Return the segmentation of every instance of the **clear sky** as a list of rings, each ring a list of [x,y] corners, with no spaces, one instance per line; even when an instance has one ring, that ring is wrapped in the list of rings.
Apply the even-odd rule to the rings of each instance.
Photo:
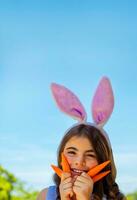
[[[53,183],[51,178],[53,173],[49,164],[56,164],[56,151],[61,138],[68,127],[72,125],[75,121],[69,117],[60,112],[53,101],[50,89],[50,83],[55,82],[62,84],[69,88],[78,96],[85,107],[88,114],[88,121],[92,121],[90,110],[91,101],[100,78],[104,75],[110,77],[115,96],[115,105],[113,113],[107,124],[105,125],[105,129],[108,133],[112,144],[115,160],[117,167],[117,180],[123,193],[131,192],[137,189],[137,144],[137,53],[137,5],[136,1],[95,1],[89,0],[85,1],[77,0],[62,1],[44,0],[35,1],[29,0],[19,1],[15,0],[11,1],[6,1],[0,1],[0,163],[6,168],[20,178],[37,189],[41,189]]]

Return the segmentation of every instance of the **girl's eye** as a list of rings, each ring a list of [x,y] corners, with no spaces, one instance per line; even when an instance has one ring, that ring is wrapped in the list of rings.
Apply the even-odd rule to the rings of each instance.
[[[72,151],[67,152],[70,154],[76,154],[74,153],[76,152]]]
[[[93,158],[95,158],[95,155],[89,154],[90,155],[86,155]]]

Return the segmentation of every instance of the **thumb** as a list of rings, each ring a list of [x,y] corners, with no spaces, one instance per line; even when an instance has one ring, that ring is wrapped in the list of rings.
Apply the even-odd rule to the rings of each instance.
[[[73,195],[73,192],[71,190],[70,197],[74,196]]]

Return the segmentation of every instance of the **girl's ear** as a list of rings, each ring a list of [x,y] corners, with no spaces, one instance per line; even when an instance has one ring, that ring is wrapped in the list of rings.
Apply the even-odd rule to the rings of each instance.
[[[114,104],[114,98],[112,89],[111,84],[108,78],[107,77],[103,77],[100,82],[95,93],[94,98],[93,96],[92,107],[92,113],[93,119],[95,123],[101,126],[103,126],[109,118],[113,110]]]
[[[73,94],[70,90],[63,86],[55,83],[52,83],[51,86],[51,90],[55,100],[57,104],[60,109],[60,110],[74,118],[78,120],[78,121],[82,121],[86,120],[86,114],[85,110],[83,106],[79,100],[76,95]]]

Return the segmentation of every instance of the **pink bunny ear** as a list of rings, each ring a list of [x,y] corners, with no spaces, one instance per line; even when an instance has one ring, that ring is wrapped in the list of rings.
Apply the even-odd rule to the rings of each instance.
[[[74,118],[76,118],[78,121],[82,121],[86,120],[86,114],[85,110],[83,106],[77,97],[68,89],[61,85],[54,83],[51,84],[51,89],[56,102],[58,106],[61,110],[62,111],[71,116]]]
[[[99,125],[103,126],[106,122],[110,116],[113,110],[114,104],[114,98],[112,89],[111,84],[108,78],[107,77],[103,77],[100,82],[98,86],[95,94],[93,98],[92,105],[92,113],[94,122]]]

